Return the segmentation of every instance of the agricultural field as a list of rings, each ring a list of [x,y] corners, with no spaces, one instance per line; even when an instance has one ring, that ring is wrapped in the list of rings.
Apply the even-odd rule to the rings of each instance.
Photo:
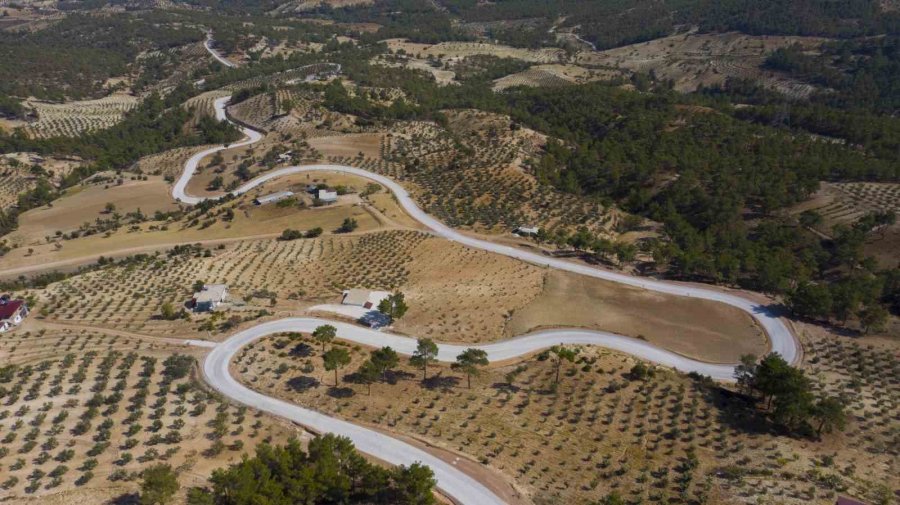
[[[212,319],[209,337],[219,338],[245,322],[272,315],[302,315],[313,305],[339,302],[342,289],[357,288],[403,292],[411,305],[408,314],[394,324],[395,331],[447,342],[487,342],[548,327],[577,326],[607,330],[641,338],[684,354],[710,361],[733,361],[746,352],[763,353],[767,344],[756,326],[744,313],[717,303],[675,299],[634,289],[624,289],[603,280],[565,277],[518,261],[452,244],[414,230],[395,230],[284,241],[270,239],[241,241],[233,244],[155,255],[77,275],[35,293],[44,305],[40,317],[48,322],[119,328],[126,331],[171,338],[189,338]],[[160,308],[168,302],[180,310],[196,280],[228,284],[234,300],[229,309],[213,317],[201,316],[161,319]]]
[[[534,87],[549,86],[562,86],[572,84],[579,84],[599,80],[609,80],[622,76],[622,72],[617,70],[603,69],[590,69],[576,65],[549,64],[545,65],[535,65],[522,72],[508,75],[495,80],[493,90],[498,91],[517,86],[530,86]]]
[[[34,189],[40,180],[45,180],[56,186],[60,180],[81,164],[81,160],[74,158],[45,157],[35,153],[18,152],[0,155],[0,209],[5,209],[17,203],[18,198],[21,193]]]
[[[341,197],[336,205],[313,207],[302,195],[305,184],[341,181],[348,186],[355,185],[355,191],[365,191],[365,180],[320,176],[308,179],[303,175],[274,181],[210,211],[192,211],[181,208],[170,199],[168,186],[153,177],[128,176],[123,188],[118,187],[115,180],[88,188],[89,199],[81,198],[89,208],[96,209],[96,213],[68,212],[58,222],[51,218],[68,205],[67,198],[58,201],[58,206],[35,209],[23,214],[26,236],[21,229],[13,233],[16,247],[0,258],[0,269],[6,277],[53,268],[72,268],[95,262],[98,256],[120,257],[169,249],[178,244],[199,243],[210,247],[255,238],[275,238],[288,228],[305,230],[321,227],[326,235],[334,233],[348,217],[356,220],[358,233],[384,228],[404,227],[408,220],[394,200],[371,193],[363,206],[359,196],[351,192]],[[286,206],[271,205],[257,206],[251,202],[256,197],[284,189],[294,189],[300,195],[298,200]],[[153,198],[142,192],[137,198],[118,201],[112,196],[127,195],[130,190],[141,186],[161,192],[165,197]],[[78,202],[81,193],[76,189],[69,197]],[[146,199],[151,204],[138,210],[137,206]],[[109,213],[106,203],[111,203],[117,208]]]
[[[900,38],[890,6],[803,4],[799,19],[770,19],[784,7],[770,0],[735,20],[738,0],[723,0],[702,14],[683,2],[548,3],[339,0],[280,0],[276,2],[61,2],[27,0],[0,5],[1,68],[32,64],[31,78],[0,85],[0,293],[27,302],[28,316],[5,298],[0,345],[0,503],[123,505],[148,502],[142,471],[161,462],[172,467],[182,488],[163,505],[222,505],[223,498],[188,498],[189,486],[219,487],[211,472],[252,455],[261,443],[308,442],[315,432],[345,430],[372,462],[398,463],[411,454],[438,471],[445,492],[462,491],[453,469],[476,479],[508,505],[831,505],[842,495],[879,505],[895,503],[900,485],[899,223],[845,234],[840,230],[873,213],[900,213],[895,136]],[[493,363],[436,363],[428,344],[482,345],[553,329],[595,330],[631,337],[635,356],[593,345],[558,346]],[[373,340],[392,334],[420,339],[417,357],[381,367],[371,348],[317,332],[261,335],[246,329],[292,317],[333,319],[346,339],[356,315],[373,307],[384,312],[383,333],[359,331]],[[237,196],[236,189],[282,168],[315,163],[348,165],[386,176],[403,186],[424,212],[491,251],[413,220],[392,192],[368,178],[318,171],[274,177]],[[404,490],[379,492],[372,505],[422,505],[431,492],[428,471],[415,465]],[[672,289],[649,290],[568,272],[563,262],[666,282]],[[673,353],[707,376],[655,366],[653,347]],[[227,374],[257,392],[319,412],[307,418],[283,404],[239,394]],[[191,297],[211,284],[227,285],[227,298],[207,311]],[[173,189],[188,159],[205,149],[217,151],[200,161],[178,200]],[[260,131],[260,140],[238,148],[233,124]],[[230,96],[226,124],[211,123],[215,100]],[[202,42],[207,36],[238,66],[221,65]],[[711,292],[741,296],[751,305],[713,303]],[[394,443],[344,426],[337,418],[394,437]],[[405,468],[377,481],[353,477],[370,488],[403,478]],[[143,100],[156,92],[164,104],[152,118]],[[338,482],[351,467],[342,456],[339,471],[317,471]],[[291,481],[296,497],[321,475]],[[337,192],[336,203],[314,197],[316,187]],[[467,496],[488,496],[476,486],[466,486]],[[534,252],[526,263],[509,250]],[[291,191],[275,202],[260,197]],[[442,464],[398,443],[424,450]],[[349,495],[328,500],[356,504]]]
[[[229,111],[235,118],[261,130],[279,132],[305,138],[332,135],[336,133],[349,133],[361,131],[354,124],[354,119],[350,116],[330,111],[322,106],[318,96],[293,90],[289,88],[254,96],[238,104],[229,107]]]
[[[406,54],[422,59],[430,56],[450,61],[476,55],[489,55],[502,58],[506,57],[539,64],[557,63],[565,60],[565,53],[562,49],[554,48],[526,49],[481,42],[444,42],[436,44],[424,44],[411,42],[403,39],[389,39],[384,41],[390,51],[395,53],[401,51]]]
[[[534,223],[546,229],[573,228],[578,224],[600,231],[609,229],[610,215],[598,204],[540,186],[528,172],[527,167],[545,141],[545,137],[526,128],[514,127],[509,117],[473,110],[447,111],[449,124],[447,129],[425,122],[405,122],[396,124],[382,150],[382,162],[369,165],[371,170],[378,171],[412,184],[416,198],[424,209],[448,224],[491,233],[504,232],[524,223]],[[461,146],[468,149],[465,163],[457,162]]]
[[[195,357],[181,353],[189,350],[182,346],[106,333],[98,329],[60,328],[25,330],[4,337],[0,350],[1,355],[15,357],[10,361],[4,359],[0,405],[0,486],[6,501],[76,492],[87,503],[102,497],[133,494],[142,469],[162,461],[178,469],[183,485],[201,485],[211,469],[237,460],[263,440],[284,439],[298,430],[245,407],[231,405],[202,387],[196,379]]]
[[[268,168],[260,164],[260,154],[289,145],[295,160],[323,161],[356,166],[392,177],[408,184],[422,208],[449,224],[488,233],[505,233],[522,223],[533,223],[548,229],[573,229],[581,224],[595,231],[611,234],[619,213],[575,196],[540,186],[529,173],[528,166],[539,154],[546,140],[544,135],[515,124],[508,117],[476,110],[445,110],[449,121],[447,129],[426,121],[400,121],[387,128],[355,126],[354,116],[332,112],[316,104],[314,97],[291,94],[292,113],[280,116],[276,114],[276,106],[282,93],[258,94],[228,109],[231,114],[242,121],[268,131],[266,139],[252,147],[225,151],[224,158],[235,163],[252,160],[251,173],[259,173]],[[196,181],[192,181],[195,191],[201,192],[213,174],[201,171]],[[227,171],[221,174],[227,187],[233,180]],[[285,143],[285,135],[294,141],[290,144]],[[466,163],[456,162],[463,155]]]
[[[33,100],[27,101],[26,105],[34,110],[38,119],[29,123],[26,129],[29,134],[38,138],[45,138],[57,136],[63,136],[74,137],[82,134],[109,127],[121,120],[124,114],[137,106],[139,99],[135,96],[118,93],[100,99],[61,103],[51,103]]]
[[[710,86],[723,83],[730,77],[755,80],[764,86],[794,98],[805,98],[814,90],[812,86],[760,68],[766,57],[777,49],[797,44],[807,50],[814,50],[826,40],[818,38],[805,37],[754,36],[737,33],[710,34],[686,33],[603,51],[584,51],[577,54],[573,61],[579,65],[603,67],[643,73],[654,72],[658,80],[673,80],[675,90],[690,92],[701,86]]]
[[[244,348],[234,363],[244,383],[257,390],[355,422],[416,438],[476,460],[514,480],[516,489],[537,504],[586,502],[614,491],[629,499],[652,503],[695,501],[712,504],[774,502],[790,504],[833,502],[837,493],[874,497],[882,486],[897,486],[896,401],[900,377],[900,363],[879,345],[851,344],[833,338],[815,342],[811,372],[830,376],[817,383],[819,388],[851,397],[855,412],[845,433],[825,435],[821,444],[777,435],[739,411],[717,388],[660,369],[647,379],[637,379],[629,372],[635,360],[600,348],[582,347],[574,364],[564,363],[558,384],[553,359],[541,355],[522,362],[488,368],[467,387],[465,376],[440,363],[428,366],[428,379],[404,360],[382,380],[368,387],[353,374],[368,354],[368,350],[338,342],[333,345],[348,349],[352,362],[338,371],[338,385],[332,372],[323,370],[320,345],[307,335],[291,334],[268,337]]]
[[[791,214],[798,214],[804,211],[815,211],[822,219],[816,226],[816,230],[825,235],[831,235],[833,226],[849,226],[867,214],[875,212],[900,212],[900,184],[863,182],[843,183],[821,182],[819,191],[809,200],[789,209]],[[896,266],[896,252],[900,246],[900,224],[895,223],[876,231],[867,238],[864,248],[865,253],[872,256],[886,267]]]
[[[214,90],[202,93],[191,98],[186,101],[183,106],[187,109],[193,109],[196,116],[196,120],[205,115],[211,117],[215,117],[215,113],[214,102],[219,98],[228,96],[232,93],[222,90]]]

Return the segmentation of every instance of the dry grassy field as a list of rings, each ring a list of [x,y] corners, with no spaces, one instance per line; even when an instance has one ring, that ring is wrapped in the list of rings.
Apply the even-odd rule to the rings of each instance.
[[[353,361],[338,373],[340,382],[336,387],[333,373],[323,370],[319,345],[306,335],[273,336],[250,345],[236,357],[235,368],[249,387],[353,421],[418,438],[438,447],[465,454],[515,480],[517,487],[537,504],[587,503],[615,490],[627,499],[653,503],[747,503],[832,504],[837,493],[872,497],[880,485],[897,487],[897,395],[900,384],[900,362],[877,345],[848,344],[842,339],[814,337],[811,373],[828,377],[817,386],[833,393],[841,391],[853,398],[854,415],[846,432],[817,442],[780,436],[729,407],[727,399],[717,392],[687,378],[662,371],[644,382],[628,376],[633,359],[598,348],[582,348],[574,364],[564,363],[560,383],[555,385],[553,360],[537,358],[487,370],[467,389],[465,377],[443,365],[429,366],[429,381],[421,382],[422,373],[403,362],[385,381],[371,386],[357,383],[353,372],[368,355],[367,349],[348,347]]]
[[[742,354],[764,355],[768,346],[767,338],[750,316],[737,309],[721,304],[693,299],[673,297],[563,272],[551,271],[544,274],[544,282],[541,294],[512,314],[505,328],[506,335],[514,336],[542,328],[565,326],[592,328],[644,339],[664,348],[692,357],[708,361],[728,363],[736,362]]]
[[[150,215],[158,211],[169,211],[177,209],[178,205],[170,199],[168,184],[160,177],[151,176],[146,180],[137,180],[132,176],[117,177],[112,174],[99,174],[107,177],[96,178],[78,186],[69,189],[65,195],[49,206],[33,209],[21,215],[19,228],[8,236],[9,241],[20,246],[30,246],[45,242],[47,237],[53,237],[58,232],[67,233],[99,218],[103,219],[111,217],[105,209],[107,204],[113,204],[117,213],[124,215],[139,210]]]
[[[0,341],[0,355],[4,356],[0,387],[0,494],[6,502],[33,497],[49,497],[50,503],[76,495],[83,504],[134,493],[141,469],[163,461],[177,468],[182,486],[201,484],[212,469],[234,461],[264,440],[283,440],[298,430],[246,408],[232,405],[205,390],[195,379],[194,358],[185,355],[180,369],[166,360],[184,348],[108,334],[95,330],[57,328],[28,331],[23,328]]]
[[[109,127],[121,120],[125,113],[137,106],[138,98],[125,94],[115,94],[104,98],[93,100],[61,103],[57,104],[38,101],[27,101],[26,105],[35,110],[38,116],[38,120],[28,124],[27,129],[28,133],[34,137],[43,138],[57,136],[75,136],[92,131]]]

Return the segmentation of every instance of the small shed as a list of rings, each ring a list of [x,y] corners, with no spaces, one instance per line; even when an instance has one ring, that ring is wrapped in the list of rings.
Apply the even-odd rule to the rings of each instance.
[[[317,193],[317,197],[321,202],[326,203],[333,203],[337,201],[338,196],[336,191],[330,191],[326,189],[319,189]]]
[[[524,236],[534,236],[538,234],[540,230],[539,227],[530,226],[518,226],[514,231],[516,234]]]
[[[363,289],[351,289],[343,291],[342,305],[358,306],[363,308],[376,310],[380,302],[384,299],[390,296],[390,292],[384,291],[378,291]]]
[[[270,203],[272,203],[289,198],[294,196],[294,193],[290,191],[282,191],[274,193],[267,195],[258,197],[253,201],[255,205],[264,205]]]
[[[360,306],[366,308],[372,308],[373,306],[371,300],[370,302],[371,291],[363,289],[351,289],[343,291],[342,305]]]
[[[192,301],[192,307],[195,312],[208,312],[213,310],[227,299],[227,285],[223,284],[212,284],[208,285],[204,285],[202,290],[194,294]]]

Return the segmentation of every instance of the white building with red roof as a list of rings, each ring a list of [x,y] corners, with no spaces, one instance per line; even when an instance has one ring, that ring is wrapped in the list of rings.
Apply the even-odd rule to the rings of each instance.
[[[4,332],[20,324],[24,320],[28,313],[28,309],[24,300],[18,299],[12,299],[7,295],[3,295],[0,299],[0,332]]]

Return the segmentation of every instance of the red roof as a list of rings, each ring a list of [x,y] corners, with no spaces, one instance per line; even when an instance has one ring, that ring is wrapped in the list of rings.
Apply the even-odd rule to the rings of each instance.
[[[11,300],[4,303],[0,305],[0,320],[7,319],[13,316],[25,302],[22,300]]]

